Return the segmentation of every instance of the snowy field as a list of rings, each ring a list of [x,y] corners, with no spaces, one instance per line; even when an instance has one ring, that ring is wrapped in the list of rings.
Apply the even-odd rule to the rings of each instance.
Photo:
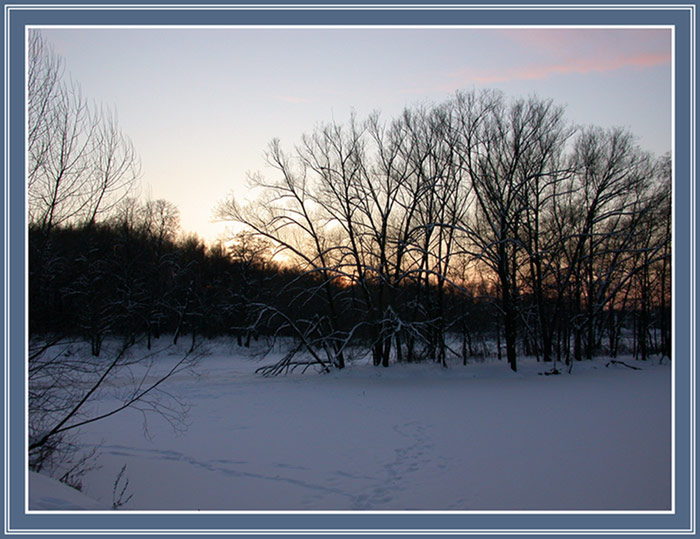
[[[606,359],[577,363],[571,375],[543,376],[544,366],[530,359],[521,359],[519,373],[512,373],[505,363],[495,360],[444,369],[432,364],[392,365],[388,370],[358,363],[345,370],[324,374],[310,372],[264,379],[253,370],[270,362],[232,344],[216,341],[193,373],[184,373],[169,381],[167,389],[190,405],[187,430],[177,432],[161,417],[150,415],[145,432],[142,414],[131,409],[81,429],[79,440],[85,449],[99,447],[98,468],[85,474],[82,494],[30,473],[30,510],[112,508],[114,481],[125,464],[131,498],[122,510],[667,510],[671,502],[671,366],[622,358],[643,370],[632,370],[620,365],[605,367]]]

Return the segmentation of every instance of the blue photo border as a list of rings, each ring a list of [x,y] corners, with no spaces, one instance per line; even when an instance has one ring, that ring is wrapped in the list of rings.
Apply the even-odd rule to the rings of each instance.
[[[4,4],[4,169],[2,226],[4,243],[3,376],[3,534],[8,535],[303,535],[633,535],[694,535],[696,518],[695,415],[695,299],[695,206],[695,4],[609,3],[471,4],[452,2],[427,5],[415,3],[335,4],[212,3],[195,5],[174,2],[149,4],[28,2]],[[519,512],[370,514],[366,513],[212,513],[146,512],[37,514],[25,512],[25,475],[26,247],[24,142],[25,102],[25,28],[32,25],[242,25],[278,25],[672,25],[675,34],[674,231],[675,508],[674,512],[563,512],[549,513]]]

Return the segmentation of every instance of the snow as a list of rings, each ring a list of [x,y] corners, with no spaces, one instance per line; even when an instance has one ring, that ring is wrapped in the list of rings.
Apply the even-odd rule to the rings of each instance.
[[[90,498],[78,491],[56,480],[41,474],[29,471],[28,475],[29,485],[29,505],[32,510],[98,510],[107,509],[104,505]]]
[[[361,364],[327,374],[311,373],[264,378],[253,371],[267,362],[225,341],[216,341],[193,374],[178,374],[167,389],[190,405],[187,428],[179,433],[158,416],[149,416],[145,430],[141,413],[131,409],[82,428],[79,439],[86,450],[99,446],[99,467],[83,476],[84,496],[68,492],[64,500],[54,485],[31,473],[29,509],[111,508],[115,479],[124,464],[131,500],[120,510],[373,510],[669,510],[671,506],[671,368],[668,363],[623,361],[643,368],[637,371],[617,365],[606,368],[604,359],[576,363],[573,373],[544,377],[545,365],[521,358],[518,374],[497,360],[441,368],[434,364],[393,365],[387,369]]]

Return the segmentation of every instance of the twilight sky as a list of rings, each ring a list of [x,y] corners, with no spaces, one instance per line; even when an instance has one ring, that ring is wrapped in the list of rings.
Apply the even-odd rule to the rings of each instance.
[[[486,87],[502,89],[510,98],[535,94],[567,106],[567,117],[572,123],[629,127],[639,138],[640,146],[658,155],[671,150],[671,29],[517,28],[226,28],[46,28],[41,31],[65,62],[68,71],[89,99],[116,109],[122,130],[131,138],[142,161],[142,194],[154,199],[163,198],[176,204],[181,212],[183,230],[196,233],[212,242],[224,228],[211,223],[213,208],[231,192],[244,197],[246,172],[266,172],[263,153],[271,139],[277,137],[288,150],[318,123],[333,119],[343,123],[354,109],[360,118],[377,109],[389,118],[412,104],[441,102],[456,90]]]

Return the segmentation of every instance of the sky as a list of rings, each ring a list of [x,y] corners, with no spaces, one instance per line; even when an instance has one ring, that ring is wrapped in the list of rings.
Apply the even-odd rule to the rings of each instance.
[[[141,195],[153,199],[166,199],[179,207],[183,231],[196,233],[211,244],[224,232],[225,225],[212,223],[215,206],[231,194],[245,200],[247,173],[269,173],[262,155],[272,138],[279,138],[284,148],[290,149],[318,124],[333,120],[344,123],[353,111],[361,118],[378,109],[388,119],[407,106],[443,102],[460,89],[496,88],[510,97],[536,95],[566,106],[566,117],[575,124],[628,127],[638,138],[639,146],[659,156],[671,150],[672,34],[669,28],[435,28],[423,27],[401,28],[243,28],[51,28],[41,30],[86,98],[115,110],[122,130],[132,140],[142,164]]]

